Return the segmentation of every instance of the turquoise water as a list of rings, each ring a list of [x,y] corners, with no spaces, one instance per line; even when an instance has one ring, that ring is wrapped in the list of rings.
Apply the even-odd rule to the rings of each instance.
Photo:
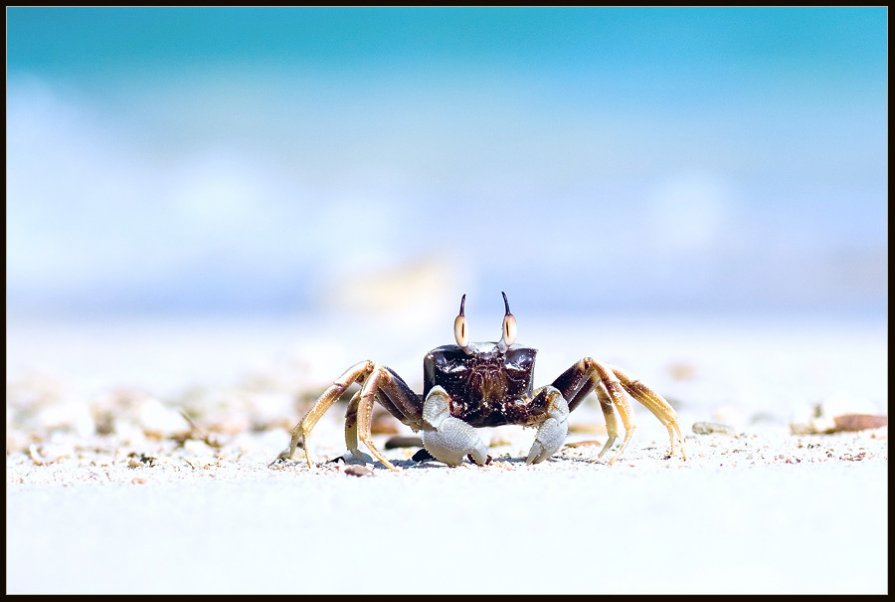
[[[887,301],[886,9],[75,9],[13,8],[8,11],[8,301],[13,311],[37,314],[268,312],[318,310],[347,295],[372,304],[378,285],[418,304],[435,304],[468,290],[491,296],[504,289],[527,307],[553,311],[885,312]]]

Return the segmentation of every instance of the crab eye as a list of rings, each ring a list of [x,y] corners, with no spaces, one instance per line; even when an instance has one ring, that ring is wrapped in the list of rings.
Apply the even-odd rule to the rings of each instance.
[[[467,347],[469,338],[468,337],[466,318],[463,316],[457,316],[454,323],[454,333],[457,344],[461,347]]]
[[[507,346],[514,344],[517,334],[516,318],[511,314],[509,314],[504,317],[503,324],[503,339]]]
[[[461,300],[460,311],[454,322],[454,334],[457,345],[463,348],[466,348],[469,342],[467,323],[465,316],[465,301],[466,295],[464,294]]]
[[[502,293],[505,305],[505,315],[503,321],[502,336],[502,340],[507,346],[512,345],[515,341],[517,334],[516,319],[510,311],[506,295],[503,291]]]

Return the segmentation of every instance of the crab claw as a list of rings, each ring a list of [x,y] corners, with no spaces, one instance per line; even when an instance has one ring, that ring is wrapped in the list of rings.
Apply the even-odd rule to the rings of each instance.
[[[436,386],[431,389],[424,403],[423,418],[429,428],[421,431],[424,448],[437,460],[451,466],[459,466],[468,455],[477,464],[481,466],[491,462],[487,453],[488,449],[472,426],[450,415],[448,394],[442,387]]]
[[[541,423],[538,429],[535,440],[526,459],[526,464],[537,464],[550,457],[561,448],[568,433],[568,418],[570,410],[566,401],[558,390],[551,387],[547,389],[548,401],[548,408],[547,419]]]

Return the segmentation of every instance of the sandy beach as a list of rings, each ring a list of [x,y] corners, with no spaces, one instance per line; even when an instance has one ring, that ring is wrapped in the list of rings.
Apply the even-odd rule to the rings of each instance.
[[[7,568],[9,593],[654,593],[887,593],[887,427],[830,434],[794,434],[792,424],[823,422],[813,411],[887,414],[886,329],[879,323],[721,324],[662,323],[619,319],[611,326],[544,320],[526,324],[526,337],[540,347],[539,380],[555,374],[589,346],[653,384],[675,405],[686,437],[688,459],[665,459],[667,440],[662,426],[641,406],[634,409],[638,431],[622,459],[611,467],[596,455],[606,435],[601,416],[590,401],[572,415],[568,446],[544,465],[523,464],[534,431],[513,427],[482,430],[495,461],[490,466],[449,468],[437,462],[412,462],[413,446],[384,452],[403,470],[395,473],[370,463],[359,478],[333,459],[344,451],[341,428],[344,402],[321,421],[310,443],[321,464],[309,470],[299,451],[295,461],[267,467],[288,440],[288,429],[308,402],[296,392],[315,389],[377,345],[415,387],[423,336],[387,339],[372,325],[341,347],[349,325],[288,323],[209,325],[133,325],[84,329],[21,327],[8,333],[7,428]],[[383,417],[377,444],[412,433]],[[708,421],[726,426],[723,433],[697,434],[693,424]]]

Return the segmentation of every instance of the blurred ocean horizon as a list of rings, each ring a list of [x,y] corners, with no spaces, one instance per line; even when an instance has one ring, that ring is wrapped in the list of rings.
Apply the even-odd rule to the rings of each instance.
[[[452,317],[461,292],[488,314],[499,313],[499,291],[528,311],[546,314],[599,312],[887,315],[887,12],[885,8],[734,9],[86,9],[13,7],[7,10],[7,319],[133,315],[385,313]]]

